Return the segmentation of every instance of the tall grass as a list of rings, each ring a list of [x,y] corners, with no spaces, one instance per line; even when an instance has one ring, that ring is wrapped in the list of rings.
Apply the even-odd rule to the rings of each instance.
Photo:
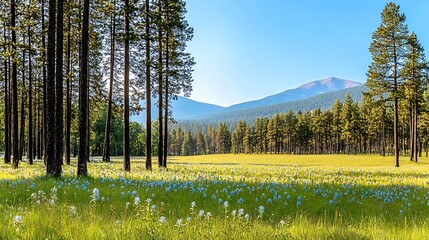
[[[64,166],[64,177],[53,179],[44,176],[45,168],[43,162],[38,161],[32,166],[21,165],[20,169],[14,170],[8,165],[0,164],[0,239],[247,239],[425,239],[429,234],[429,160],[423,157],[418,164],[410,162],[403,156],[401,168],[393,168],[393,159],[388,157],[351,155],[323,155],[301,156],[279,155],[212,155],[189,157],[171,157],[168,170],[155,168],[154,172],[147,172],[141,159],[132,159],[132,173],[126,173],[121,170],[122,163],[119,158],[104,164],[98,158],[89,164],[90,177],[77,178],[75,162],[70,166]]]

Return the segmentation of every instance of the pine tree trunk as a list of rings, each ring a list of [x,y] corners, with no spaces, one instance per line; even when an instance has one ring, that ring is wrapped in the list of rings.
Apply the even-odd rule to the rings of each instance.
[[[162,36],[163,38],[162,30],[161,26],[159,26],[158,31],[158,62],[159,66],[158,71],[158,163],[159,167],[163,167],[163,137],[164,139],[163,130],[163,107],[162,109],[163,103],[163,65],[162,50],[163,52],[162,45]],[[159,14],[163,13],[162,12],[161,1],[159,1]]]
[[[106,122],[104,140],[103,155],[102,160],[108,162],[110,161],[110,137],[111,127],[112,109],[113,87],[114,76],[115,58],[115,48],[116,30],[116,26],[115,22],[116,18],[116,14],[117,13],[113,12],[111,17],[111,21],[110,25],[111,29],[111,37],[110,66],[109,87],[108,106],[108,110],[106,118]],[[116,2],[115,0],[113,4],[114,8],[114,12],[116,9]]]
[[[414,109],[413,130],[413,140],[415,161],[416,163],[418,162],[418,158],[417,154],[418,150],[418,106],[417,99],[416,102],[414,104]]]
[[[123,135],[124,133],[123,139],[124,169],[126,171],[130,171],[130,162],[129,141],[129,37],[130,39],[129,32],[130,23],[129,20],[129,10],[130,12],[129,0],[125,0],[125,37],[124,60],[124,124]]]
[[[145,18],[146,24],[145,28],[146,36],[145,34],[146,50],[146,57],[145,61],[146,65],[146,87],[145,85],[146,93],[146,170],[152,171],[152,162],[151,155],[152,157],[151,134],[151,90],[150,67],[150,27],[149,20],[150,22],[149,11],[149,0],[145,0]]]
[[[46,166],[47,164],[46,156],[47,152],[47,120],[47,68],[47,64],[43,64],[42,68],[43,82],[43,112],[42,125],[43,123],[42,130],[42,154],[44,158],[44,162]],[[44,33],[42,33],[42,48],[43,46],[42,57],[43,59],[47,59],[46,44],[46,38]],[[45,0],[42,0],[42,27],[44,31],[46,30],[45,17]]]
[[[414,107],[411,101],[410,102],[410,107],[409,124],[409,134],[410,134],[409,138],[410,156],[410,161],[414,161],[414,138],[413,133],[414,135],[414,125],[413,127],[414,121]]]
[[[71,151],[70,147],[71,143],[71,94],[70,96],[71,91],[70,87],[71,77],[71,26],[71,5],[69,2],[69,7],[67,33],[67,50],[66,83],[66,122],[65,151],[66,165],[70,165],[71,161],[70,157]]]
[[[87,89],[88,83],[88,57],[89,53],[88,49],[89,41],[89,0],[84,0],[83,15],[82,28],[81,51],[80,69],[79,88],[79,143],[78,164],[77,175],[87,175],[87,163],[89,158],[87,133],[88,127],[88,93]]]
[[[25,134],[25,100],[26,102],[25,93],[25,50],[23,51],[22,62],[22,82],[21,99],[20,118],[20,124],[19,131],[20,129],[19,138],[19,160],[22,161],[23,154],[24,150]]]
[[[13,128],[12,130],[13,146],[13,168],[18,168],[19,161],[18,130],[18,93],[17,70],[17,65],[16,54],[17,50],[16,43],[17,45],[16,37],[16,33],[15,29],[16,25],[15,2],[14,0],[11,0],[11,13],[12,43],[13,52],[12,59],[12,74],[11,79],[12,77],[12,116],[13,120],[12,124]]]
[[[163,152],[163,156],[162,167],[167,168],[168,145],[168,130],[169,108],[169,58],[170,60],[169,53],[169,30],[167,30],[166,33],[166,57],[165,78],[165,94],[164,99],[165,97],[164,112],[164,127]],[[169,4],[167,0],[166,2],[166,18],[167,24],[169,21]]]
[[[62,170],[63,158],[63,148],[64,144],[63,133],[63,73],[63,31],[63,12],[63,1],[57,1],[57,8],[56,31],[56,65],[55,96],[56,94],[55,103],[55,124],[56,128],[55,151],[55,156],[57,161],[56,168],[57,166],[56,173],[60,175]]]
[[[34,160],[33,151],[33,113],[32,92],[32,63],[31,42],[31,36],[30,27],[28,27],[28,38],[29,52],[28,56],[29,62],[28,60],[29,67],[28,65],[29,75],[28,98],[28,107],[29,111],[28,116],[28,157],[29,164],[33,164],[33,158]]]
[[[4,112],[5,132],[4,140],[5,146],[5,150],[4,163],[6,164],[10,163],[11,159],[10,158],[10,123],[9,118],[10,120],[10,103],[9,99],[10,97],[9,84],[9,79],[8,75],[10,75],[10,71],[8,71],[8,62],[6,56],[4,56],[4,66],[5,72],[4,70],[5,91],[5,96],[4,100],[5,108]],[[7,38],[6,33],[6,22],[4,22],[3,27],[4,40],[5,42]],[[4,52],[8,51],[7,50],[6,45],[4,45]]]
[[[56,0],[49,0],[49,8],[48,37],[47,59],[47,63],[46,102],[46,146],[46,153],[47,171],[47,175],[56,176],[60,176],[60,174],[57,170],[57,159],[55,154],[56,138],[56,133],[55,106],[56,102],[55,93],[55,37],[56,15]]]

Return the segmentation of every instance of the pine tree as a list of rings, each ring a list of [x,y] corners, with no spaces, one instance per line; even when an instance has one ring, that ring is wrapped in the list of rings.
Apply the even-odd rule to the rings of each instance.
[[[399,167],[399,137],[398,133],[399,129],[398,105],[399,97],[398,87],[402,84],[403,78],[401,71],[402,64],[405,60],[407,43],[408,30],[405,24],[405,15],[399,12],[400,7],[393,3],[388,3],[385,7],[381,15],[381,24],[373,34],[370,50],[372,57],[372,61],[367,74],[368,78],[367,85],[372,96],[380,96],[389,92],[389,97],[393,102],[393,132],[394,136],[393,140],[394,144],[395,167]]]

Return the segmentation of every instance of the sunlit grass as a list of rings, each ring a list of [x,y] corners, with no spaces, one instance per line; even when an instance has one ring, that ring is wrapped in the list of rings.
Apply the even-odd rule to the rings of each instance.
[[[42,161],[37,161],[32,167],[23,162],[20,169],[13,170],[10,165],[0,164],[0,239],[205,239],[271,239],[275,238],[310,239],[424,239],[429,233],[429,159],[421,158],[418,164],[410,162],[405,156],[401,158],[401,168],[393,168],[393,158],[374,155],[313,155],[309,156],[283,155],[209,155],[188,157],[170,157],[168,170],[154,168],[153,172],[144,171],[144,158],[132,158],[132,173],[123,172],[120,158],[113,158],[112,163],[102,163],[97,157],[89,165],[90,177],[76,178],[76,163],[63,167],[64,173],[62,178],[54,179],[44,177],[45,169]],[[94,195],[94,188],[98,189],[99,195]],[[22,221],[16,221],[18,215]]]

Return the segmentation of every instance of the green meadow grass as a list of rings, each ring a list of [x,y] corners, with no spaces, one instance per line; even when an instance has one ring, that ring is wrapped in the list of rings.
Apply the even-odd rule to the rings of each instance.
[[[186,157],[170,157],[168,170],[155,168],[153,172],[145,172],[143,158],[132,158],[132,173],[121,171],[122,163],[120,158],[115,158],[109,163],[103,163],[97,158],[89,164],[90,177],[76,178],[76,162],[72,161],[72,166],[64,166],[63,177],[54,179],[44,177],[45,165],[39,160],[32,167],[23,162],[16,171],[10,165],[0,164],[0,239],[276,239],[429,239],[429,160],[421,157],[419,163],[412,163],[402,156],[400,168],[393,168],[393,157],[382,157],[375,155],[310,155],[306,156],[286,155],[209,155]]]

